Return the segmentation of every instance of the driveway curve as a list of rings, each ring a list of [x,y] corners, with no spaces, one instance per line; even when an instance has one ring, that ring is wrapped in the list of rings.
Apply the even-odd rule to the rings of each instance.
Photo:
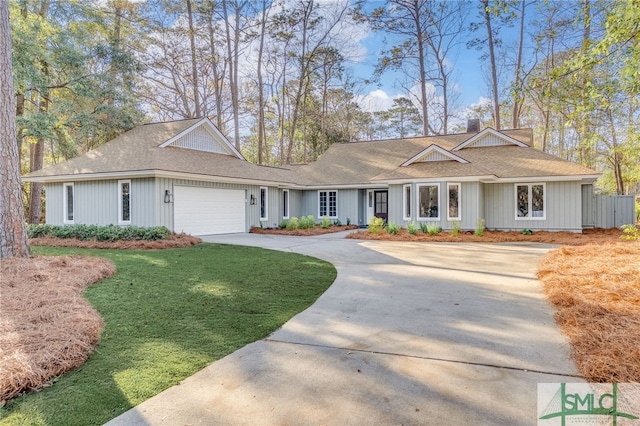
[[[343,233],[318,237],[292,237],[246,234],[204,237],[207,242],[246,245],[306,254],[332,262],[339,272],[336,281],[313,305],[265,339],[252,343],[216,362],[191,377],[109,422],[108,425],[462,425],[537,425],[537,383],[582,382],[568,352],[568,342],[556,327],[551,306],[544,300],[535,273],[537,263],[551,246],[539,244],[486,244],[418,243],[346,240]]]

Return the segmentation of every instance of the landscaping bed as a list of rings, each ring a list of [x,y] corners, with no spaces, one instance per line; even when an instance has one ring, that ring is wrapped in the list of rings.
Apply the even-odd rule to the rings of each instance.
[[[80,295],[91,284],[114,274],[116,270],[114,263],[102,258],[78,256],[41,257],[3,259],[0,263],[0,293],[2,297],[0,316],[0,405],[23,392],[43,389],[53,378],[84,364],[98,343],[103,326],[103,320],[91,304]]]
[[[474,231],[462,231],[456,235],[449,232],[442,232],[432,235],[420,232],[411,235],[406,229],[401,229],[394,233],[390,233],[385,230],[374,232],[363,230],[349,234],[346,238],[354,239],[373,240],[396,241],[437,242],[458,242],[463,243],[467,242],[490,243],[520,242],[541,243],[564,245],[580,245],[590,243],[601,243],[615,241],[619,241],[622,231],[617,229],[587,229],[582,233],[558,232],[536,231],[530,234],[512,231],[496,231],[484,230],[482,236],[475,235]]]
[[[627,241],[585,245],[577,247],[562,247],[548,253],[539,265],[538,278],[542,281],[544,291],[548,299],[557,309],[555,319],[571,342],[571,354],[582,376],[589,382],[619,383],[640,382],[640,241]]]
[[[202,240],[187,234],[171,234],[166,239],[158,240],[129,240],[107,241],[99,241],[95,239],[83,240],[72,238],[60,238],[48,236],[33,238],[29,238],[29,246],[35,246],[66,247],[72,247],[94,249],[113,249],[117,250],[132,249],[149,250],[177,248],[193,246],[201,243]]]
[[[320,225],[317,225],[311,228],[297,229],[275,228],[266,228],[252,227],[250,233],[263,234],[283,235],[298,236],[314,236],[350,230],[358,229],[358,226],[354,225],[334,225],[324,228]]]

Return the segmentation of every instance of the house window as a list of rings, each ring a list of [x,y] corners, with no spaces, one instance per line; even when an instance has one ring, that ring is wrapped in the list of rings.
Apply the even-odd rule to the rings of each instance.
[[[289,190],[285,189],[283,191],[283,219],[288,219],[290,215],[289,208]]]
[[[260,221],[264,221],[268,220],[268,207],[267,192],[267,188],[265,187],[260,187]]]
[[[424,184],[417,186],[418,190],[418,219],[427,220],[440,220],[439,205],[439,184]]]
[[[318,216],[322,218],[326,216],[330,218],[337,218],[337,191],[318,191],[318,198],[319,212]]]
[[[119,190],[118,199],[119,221],[119,225],[126,225],[131,224],[131,180],[119,180],[118,183]]]
[[[537,220],[542,220],[546,219],[545,206],[545,184],[541,183],[537,184],[515,184],[516,208],[516,220],[532,219]]]
[[[68,224],[74,224],[74,183],[64,183],[63,188],[63,223]]]
[[[411,215],[411,206],[412,202],[411,193],[411,185],[404,185],[403,188],[403,214],[404,220],[411,220],[412,216]]]
[[[460,209],[460,191],[461,185],[458,183],[448,183],[448,209],[447,220],[452,221],[457,221],[461,220]]]

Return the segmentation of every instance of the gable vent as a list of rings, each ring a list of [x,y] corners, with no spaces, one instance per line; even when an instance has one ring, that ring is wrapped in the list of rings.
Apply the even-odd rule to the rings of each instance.
[[[492,134],[489,134],[479,139],[472,144],[466,147],[484,147],[495,146],[512,145],[512,143],[502,138]]]
[[[418,162],[425,162],[446,161],[453,161],[453,159],[449,156],[437,151],[432,151],[418,160]]]
[[[202,126],[199,127],[184,135],[171,144],[171,146],[191,149],[208,152],[223,154],[230,154],[222,145],[215,141],[212,135]]]

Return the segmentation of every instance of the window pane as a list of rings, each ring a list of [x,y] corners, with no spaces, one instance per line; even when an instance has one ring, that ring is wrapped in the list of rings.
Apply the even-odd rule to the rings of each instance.
[[[260,217],[265,219],[266,215],[266,189],[261,187],[260,192]]]
[[[336,217],[337,215],[337,192],[333,191],[329,191],[329,216],[332,217]]]
[[[319,214],[320,218],[321,218],[327,215],[327,193],[326,191],[323,191],[319,192]]]
[[[410,216],[411,218],[411,188],[412,187],[409,186],[405,187],[405,217],[409,218]]]
[[[531,208],[533,217],[544,217],[544,185],[532,185],[532,192],[531,196],[532,200],[532,204]]]
[[[284,191],[283,194],[283,215],[284,217],[288,217],[289,215],[289,193],[288,191]]]
[[[72,221],[74,218],[74,208],[73,191],[74,189],[72,185],[68,185],[67,187],[66,185],[67,197],[66,201],[67,203],[67,220]]]
[[[439,216],[438,195],[438,185],[430,185],[428,186],[423,186],[419,187],[419,216],[422,218],[436,218]]]
[[[130,221],[130,184],[127,182],[121,184],[122,212],[122,221]]]
[[[518,185],[517,188],[517,201],[516,199],[517,215],[519,217],[529,217],[528,204],[529,206],[528,197],[529,199],[528,192],[528,186],[524,185]]]
[[[449,210],[448,214],[450,218],[459,218],[459,185],[449,185],[448,190],[449,188]]]

